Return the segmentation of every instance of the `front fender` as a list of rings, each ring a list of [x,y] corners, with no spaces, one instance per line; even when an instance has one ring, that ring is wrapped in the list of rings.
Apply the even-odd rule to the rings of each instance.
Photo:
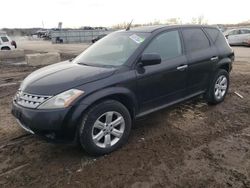
[[[90,105],[96,102],[96,101],[116,95],[117,96],[121,95],[125,97],[131,101],[134,106],[136,112],[138,109],[138,105],[135,94],[127,88],[121,87],[110,87],[108,88],[102,89],[90,94],[87,96],[86,96],[81,100],[80,104],[85,105]]]
[[[135,112],[138,111],[138,104],[135,96],[132,91],[126,88],[122,87],[110,87],[108,88],[102,89],[86,96],[81,99],[75,104],[72,107],[70,111],[67,115],[65,123],[65,130],[68,130],[68,134],[72,137],[77,138],[77,130],[81,124],[81,120],[84,115],[90,106],[96,102],[96,101],[116,95],[117,96],[121,95],[127,97],[133,105]]]

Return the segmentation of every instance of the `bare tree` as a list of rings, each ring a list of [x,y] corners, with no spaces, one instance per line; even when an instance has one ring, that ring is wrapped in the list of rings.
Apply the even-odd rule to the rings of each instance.
[[[174,24],[182,24],[182,20],[179,18],[170,18],[164,21],[157,20],[155,19],[154,21],[142,24],[132,24],[132,27],[146,26],[155,25],[160,25],[165,24],[169,25]],[[114,30],[115,29],[125,29],[127,27],[128,23],[124,22],[119,24],[113,25]]]
[[[167,19],[165,24],[182,24],[182,20],[179,18],[171,18]]]
[[[191,21],[192,24],[207,24],[207,20],[205,19],[204,15],[201,15],[197,17],[193,17]]]

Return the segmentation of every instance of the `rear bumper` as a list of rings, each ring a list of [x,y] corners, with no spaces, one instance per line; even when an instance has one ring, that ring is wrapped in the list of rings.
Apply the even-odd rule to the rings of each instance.
[[[69,108],[52,110],[47,110],[31,109],[23,107],[13,102],[12,109],[12,113],[17,120],[18,124],[25,130],[33,134],[36,134],[45,139],[49,141],[58,142],[71,142],[75,140],[76,132],[78,126],[80,122],[83,111],[88,107],[84,105],[77,106],[73,106]]]

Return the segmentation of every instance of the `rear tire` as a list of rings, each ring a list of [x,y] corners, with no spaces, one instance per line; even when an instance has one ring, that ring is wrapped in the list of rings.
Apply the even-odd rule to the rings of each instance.
[[[81,145],[89,154],[94,155],[102,155],[107,154],[116,150],[126,143],[128,139],[131,127],[131,117],[129,112],[125,106],[119,102],[114,100],[106,100],[99,103],[90,108],[83,118],[82,123],[78,131],[79,135],[79,140]]]
[[[217,73],[215,75],[213,81],[212,81],[206,94],[206,99],[209,104],[217,104],[223,102],[228,91],[229,85],[229,75],[227,71],[223,69],[219,69]]]

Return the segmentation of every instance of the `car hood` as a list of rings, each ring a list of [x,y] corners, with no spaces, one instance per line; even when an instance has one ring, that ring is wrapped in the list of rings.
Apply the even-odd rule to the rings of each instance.
[[[82,65],[74,63],[67,61],[64,62],[58,63],[45,67],[33,72],[29,76],[25,78],[20,87],[21,90],[27,93],[41,95],[55,95],[66,90],[94,81],[105,78],[113,74],[115,70],[114,68],[110,68],[98,67]]]

